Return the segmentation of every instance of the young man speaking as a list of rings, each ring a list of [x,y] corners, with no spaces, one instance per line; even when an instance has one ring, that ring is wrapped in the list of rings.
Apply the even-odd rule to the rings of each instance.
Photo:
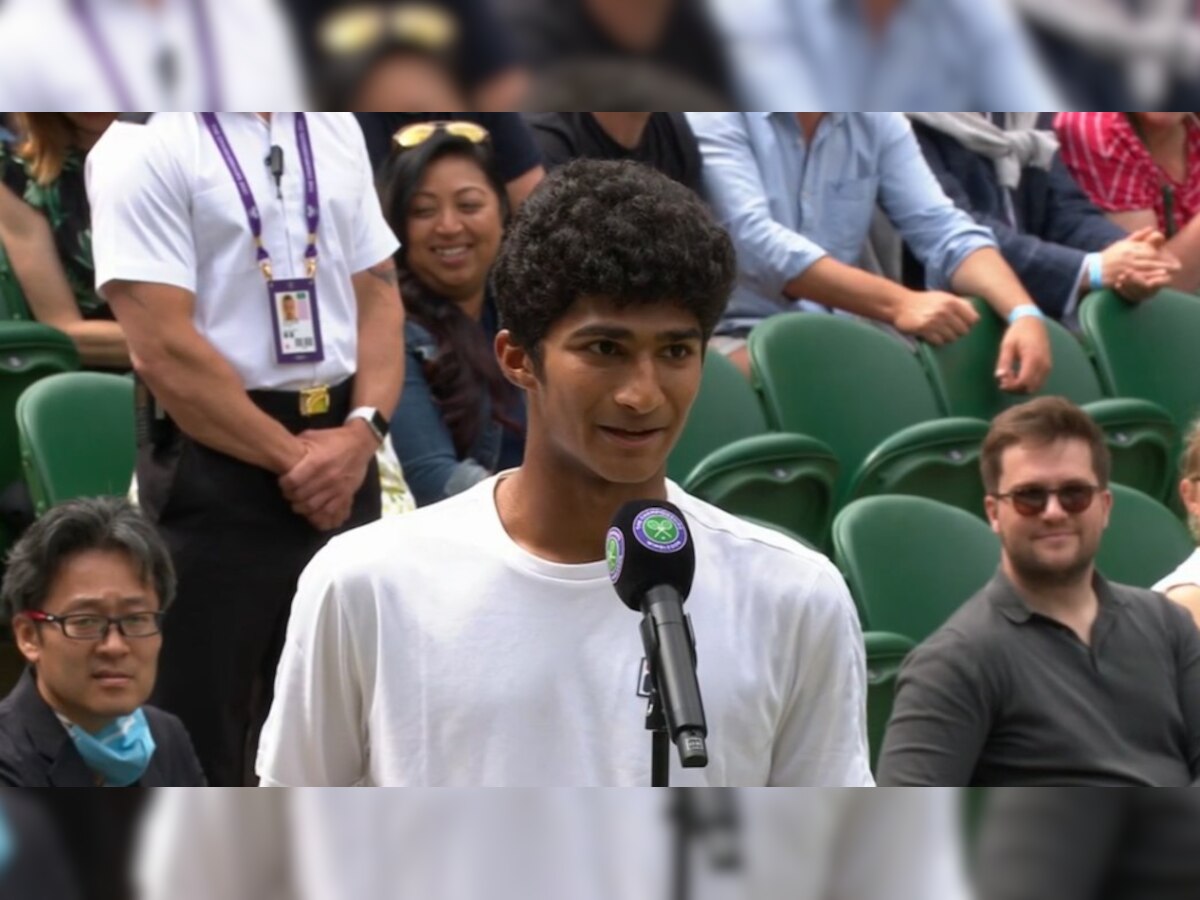
[[[264,785],[497,786],[637,786],[651,783],[651,743],[639,690],[644,653],[636,616],[622,605],[609,582],[604,540],[614,514],[627,500],[668,499],[682,509],[697,558],[694,585],[685,608],[695,629],[699,681],[707,717],[709,765],[683,770],[671,753],[671,784],[719,786],[870,785],[864,717],[865,666],[859,625],[846,586],[834,567],[820,555],[690,497],[665,479],[665,463],[699,388],[704,348],[724,305],[735,272],[732,244],[693,193],[643,166],[579,160],[556,172],[522,207],[496,263],[495,284],[503,325],[495,345],[502,369],[527,394],[528,436],[523,466],[415,514],[369,526],[335,539],[302,576],[257,769]]]

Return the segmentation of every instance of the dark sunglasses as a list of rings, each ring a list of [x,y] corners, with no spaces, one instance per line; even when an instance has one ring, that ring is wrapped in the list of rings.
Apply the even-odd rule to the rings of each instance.
[[[1078,514],[1087,510],[1091,505],[1096,495],[1104,489],[1100,486],[1089,484],[1069,484],[1056,489],[1035,486],[1025,487],[1007,493],[991,495],[997,500],[1010,500],[1014,510],[1023,516],[1030,517],[1042,514],[1046,510],[1051,496],[1056,496],[1063,511],[1069,514]]]

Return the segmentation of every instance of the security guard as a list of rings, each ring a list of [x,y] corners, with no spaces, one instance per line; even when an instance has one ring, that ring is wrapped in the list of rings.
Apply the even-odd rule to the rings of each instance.
[[[351,115],[336,113],[166,113],[118,121],[92,151],[87,162],[97,284],[127,335],[140,389],[138,478],[141,502],[169,542],[179,579],[178,599],[165,627],[156,703],[184,720],[212,785],[252,784],[250,761],[267,708],[291,602],[301,569],[332,534],[380,517],[380,491],[374,455],[389,426],[383,414],[395,408],[403,378],[402,311],[392,257],[398,243],[382,217],[361,130]]]

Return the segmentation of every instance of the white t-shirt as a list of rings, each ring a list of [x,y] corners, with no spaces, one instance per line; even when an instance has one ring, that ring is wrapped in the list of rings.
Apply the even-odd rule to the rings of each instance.
[[[476,900],[659,900],[672,895],[673,792],[639,789],[616,791],[561,789],[491,791],[416,789],[401,792],[298,789],[290,791],[212,791],[180,789],[158,793],[146,821],[136,868],[142,900]],[[920,791],[811,789],[688,792],[697,805],[724,804],[729,825],[693,842],[689,870],[695,900],[841,900],[964,900],[969,896],[960,859],[959,792],[931,787]],[[737,870],[723,873],[713,866],[717,840],[733,850],[741,862]]]
[[[305,104],[302,78],[286,19],[275,0],[164,0],[155,8],[140,0],[89,0],[102,41],[137,110],[194,110],[208,107],[207,71],[193,7],[198,2],[205,5],[216,63],[219,99],[225,109],[303,108]],[[121,109],[120,94],[71,7],[71,0],[8,0],[0,5],[0,108],[26,110],[132,111]],[[164,79],[164,59],[173,59],[174,75]]]
[[[1200,586],[1200,549],[1197,549],[1172,572],[1153,585],[1152,590],[1164,594],[1173,588],[1188,585]]]
[[[169,284],[195,293],[195,328],[235,367],[247,389],[296,390],[316,383],[337,384],[356,371],[357,311],[351,276],[389,258],[399,246],[382,213],[361,128],[350,113],[307,113],[317,176],[320,211],[316,296],[325,359],[320,363],[278,364],[266,280],[258,265],[246,213],[232,177],[199,114],[163,112],[144,125],[113,124],[89,154],[86,165],[97,289],[114,279]],[[219,120],[245,174],[262,215],[263,237],[277,279],[304,278],[307,235],[302,172],[296,138],[294,113],[274,113],[269,123],[255,113],[220,113]],[[283,150],[282,201],[264,160],[274,144]]]
[[[604,561],[574,566],[547,562],[523,550],[506,533],[495,508],[493,478],[460,495],[407,516],[376,523],[332,540],[302,574],[277,675],[274,704],[261,738],[257,770],[265,785],[301,786],[649,786],[652,742],[644,724],[646,701],[638,693],[643,656],[638,617],[614,593]],[[699,679],[709,730],[709,767],[682,770],[672,749],[672,786],[870,786],[865,719],[865,654],[856,613],[844,581],[828,559],[768,530],[744,522],[669,486],[669,495],[689,520],[697,561],[694,584],[685,608],[695,628]]]

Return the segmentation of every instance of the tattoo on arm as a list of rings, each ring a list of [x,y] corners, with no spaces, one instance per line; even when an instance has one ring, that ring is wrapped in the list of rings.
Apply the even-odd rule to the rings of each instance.
[[[367,269],[367,273],[373,277],[393,287],[398,285],[398,276],[394,262],[390,261],[385,262]]]

